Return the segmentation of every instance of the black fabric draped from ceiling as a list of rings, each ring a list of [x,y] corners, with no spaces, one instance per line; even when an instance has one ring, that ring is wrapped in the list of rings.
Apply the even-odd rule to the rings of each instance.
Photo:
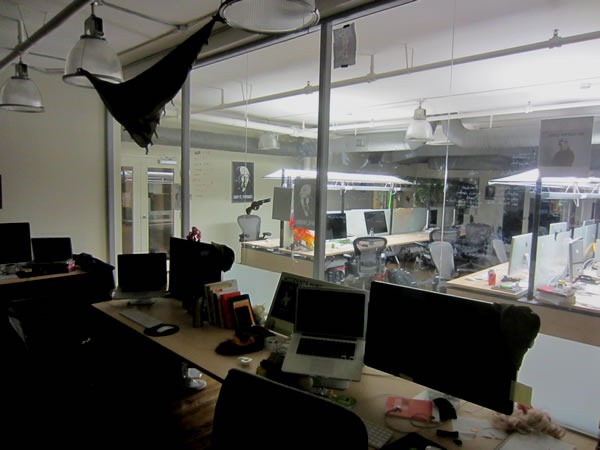
[[[183,85],[192,66],[204,44],[206,44],[216,21],[224,22],[217,14],[205,25],[170,52],[154,65],[130,80],[117,84],[104,81],[96,77],[81,67],[79,71],[87,77],[93,85],[107,108],[118,122],[124,126],[134,141],[148,152],[148,146],[152,144],[152,138],[160,121],[160,117],[167,102],[171,101]]]

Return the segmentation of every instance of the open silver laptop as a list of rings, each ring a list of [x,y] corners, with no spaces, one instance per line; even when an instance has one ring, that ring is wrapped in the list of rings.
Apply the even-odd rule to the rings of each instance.
[[[360,381],[363,365],[367,307],[367,291],[343,288],[331,288],[304,286],[299,286],[297,290],[295,327],[283,362],[282,371],[340,380]]]

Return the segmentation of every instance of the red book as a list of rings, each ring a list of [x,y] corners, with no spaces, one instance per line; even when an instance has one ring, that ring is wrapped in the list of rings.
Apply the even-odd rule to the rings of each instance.
[[[228,292],[220,294],[219,298],[220,302],[220,310],[222,319],[220,322],[220,326],[224,328],[233,329],[234,327],[234,322],[230,300],[242,294],[239,290],[237,291]]]

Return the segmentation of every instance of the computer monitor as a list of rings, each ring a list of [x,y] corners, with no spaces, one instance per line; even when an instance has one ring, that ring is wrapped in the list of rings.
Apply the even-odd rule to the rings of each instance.
[[[516,235],[511,238],[511,243],[509,260],[508,273],[509,276],[513,276],[521,272],[529,270],[532,241],[532,233],[525,233],[527,234]]]
[[[373,235],[379,235],[388,233],[388,229],[384,210],[373,210],[371,211],[365,211],[364,214],[366,228],[368,234]]]
[[[568,223],[566,222],[556,222],[549,224],[549,234],[553,234],[561,232],[568,231]]]
[[[117,255],[117,288],[113,296],[114,299],[129,299],[129,303],[138,305],[154,303],[156,297],[162,296],[166,293],[167,281],[167,253],[132,253],[130,254],[121,254]]]
[[[347,238],[347,227],[346,214],[341,212],[337,213],[326,213],[326,239],[342,239]]]
[[[36,263],[46,263],[65,262],[69,261],[73,258],[71,238],[69,237],[35,237],[31,239],[33,255],[33,261]]]
[[[294,331],[296,304],[296,296],[298,286],[328,287],[337,289],[352,288],[341,285],[286,272],[282,272],[279,279],[270,307],[265,323],[265,328],[278,335],[284,337],[289,338]]]
[[[575,282],[579,276],[583,273],[584,264],[586,260],[584,242],[583,238],[579,238],[569,242],[568,247],[569,252],[568,257],[568,277],[571,282]]]
[[[16,222],[14,223],[0,223],[0,264],[3,272],[12,272],[7,266],[31,262],[32,256],[30,229],[29,222]]]
[[[528,306],[505,305],[453,296],[448,294],[374,280],[370,290],[366,332],[365,365],[402,378],[408,379],[434,391],[432,397],[448,396],[468,401],[504,414],[512,414],[514,405],[512,394],[523,356],[531,346],[539,331],[540,319]]]

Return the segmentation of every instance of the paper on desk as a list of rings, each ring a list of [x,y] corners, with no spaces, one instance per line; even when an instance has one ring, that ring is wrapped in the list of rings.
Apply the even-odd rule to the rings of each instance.
[[[474,438],[486,438],[503,440],[507,437],[507,433],[503,430],[495,428],[492,425],[488,420],[469,417],[462,417],[460,416],[456,419],[452,420],[452,426],[454,431],[458,431],[461,436],[461,439],[464,439],[471,434]]]
[[[515,432],[502,442],[502,443],[496,447],[496,450],[521,450],[525,449],[530,450],[574,450],[577,448],[573,445],[542,433],[536,433],[522,434]]]

